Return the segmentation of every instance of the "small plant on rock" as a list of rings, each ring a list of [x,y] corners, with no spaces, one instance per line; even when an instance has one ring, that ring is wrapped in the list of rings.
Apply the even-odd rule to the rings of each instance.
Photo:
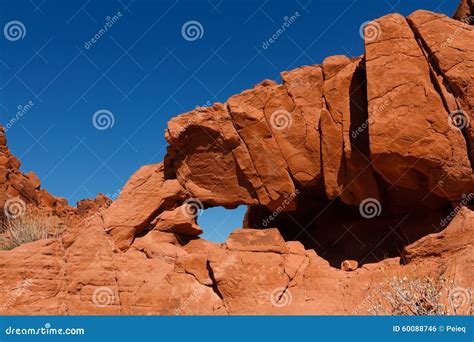
[[[409,277],[405,276],[403,277],[395,276],[374,287],[369,288],[366,300],[369,314],[378,315],[443,315],[472,314],[473,308],[471,297],[472,293],[471,289],[459,287],[454,281],[448,281],[443,277],[438,277],[434,278],[429,276],[418,277],[418,276]]]
[[[51,217],[39,215],[37,215],[28,212],[21,216],[16,218],[7,218],[4,223],[2,229],[3,233],[3,237],[0,241],[2,245],[0,248],[4,250],[9,250],[24,244],[42,239],[58,237],[61,233],[61,230],[58,224],[58,222]]]

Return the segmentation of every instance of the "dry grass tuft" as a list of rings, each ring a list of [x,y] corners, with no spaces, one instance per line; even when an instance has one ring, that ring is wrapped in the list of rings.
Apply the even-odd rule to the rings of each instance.
[[[23,244],[36,241],[41,239],[56,238],[60,236],[63,230],[57,219],[47,216],[37,215],[27,212],[23,215],[14,219],[6,219],[3,225],[2,231],[4,238],[0,241],[1,245],[0,248],[4,250],[10,250]]]
[[[368,307],[368,313],[374,315],[451,315],[466,314],[468,315],[473,313],[473,304],[471,299],[472,289],[458,287],[454,281],[448,281],[442,277],[434,278],[427,276],[402,277],[394,276],[375,287],[369,288],[365,307]]]

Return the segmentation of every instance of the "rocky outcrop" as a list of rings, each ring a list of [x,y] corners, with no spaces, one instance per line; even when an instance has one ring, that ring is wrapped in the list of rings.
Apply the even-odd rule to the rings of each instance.
[[[233,232],[224,244],[213,244],[201,239],[194,239],[185,243],[180,242],[173,234],[154,230],[136,239],[125,253],[114,252],[109,235],[103,230],[99,219],[89,226],[78,227],[59,240],[42,240],[7,251],[0,251],[0,308],[3,314],[154,314],[180,315],[201,314],[359,314],[368,312],[369,305],[366,301],[367,289],[395,276],[403,276],[415,273],[419,276],[428,275],[434,278],[441,275],[466,287],[474,283],[472,268],[474,261],[472,253],[474,222],[474,213],[464,207],[447,228],[441,232],[427,236],[406,248],[403,258],[389,258],[375,264],[367,264],[357,269],[355,261],[345,261],[342,271],[332,267],[312,250],[305,250],[301,243],[295,241],[285,242],[276,229],[257,230],[245,229]]]
[[[10,210],[24,210],[22,207],[29,205],[54,214],[60,216],[67,216],[72,214],[72,210],[65,199],[55,197],[45,190],[41,188],[41,183],[37,175],[33,172],[25,174],[20,171],[21,162],[14,156],[10,153],[4,132],[4,128],[0,126],[0,206],[5,209],[0,212],[0,218],[3,220]]]
[[[53,216],[59,218],[64,224],[74,224],[95,213],[107,207],[112,201],[100,193],[95,199],[86,199],[79,202],[75,208],[70,206],[65,198],[55,197],[46,190],[41,187],[41,182],[38,176],[33,172],[25,174],[20,170],[21,163],[9,150],[4,132],[4,128],[0,125],[0,207],[4,209],[0,211],[0,221],[2,222],[9,217],[23,214],[27,210],[33,211],[40,215]]]
[[[268,80],[231,98],[224,104],[216,104],[210,108],[200,108],[172,119],[166,136],[170,146],[164,164],[166,178],[178,181],[189,196],[197,198],[206,206],[220,205],[231,208],[241,204],[249,206],[244,226],[251,228],[277,227],[287,241],[297,239],[327,257],[332,265],[341,265],[343,253],[359,262],[382,259],[384,255],[397,256],[402,248],[424,235],[440,228],[438,220],[448,214],[453,206],[474,190],[470,128],[472,75],[469,70],[473,53],[469,47],[469,34],[474,33],[472,27],[441,15],[418,10],[407,18],[397,14],[392,14],[373,21],[366,28],[365,55],[352,59],[342,56],[329,57],[320,65],[306,66],[282,74],[282,85]],[[366,247],[359,249],[346,233],[349,227],[365,238],[360,241]],[[394,230],[404,238],[379,243],[378,239]],[[359,212],[370,207],[375,211],[370,221]],[[449,39],[457,30],[462,30],[463,40]],[[436,48],[440,41],[446,44],[446,54]]]
[[[187,192],[210,206],[219,205],[231,207],[241,204],[264,207],[271,210],[294,211],[297,204],[281,205],[298,189],[308,189],[315,195],[325,194],[330,201],[337,198],[347,205],[359,205],[365,198],[373,198],[383,202],[388,192],[395,187],[433,194],[448,201],[458,201],[464,193],[474,190],[471,162],[471,128],[456,125],[465,118],[452,114],[463,111],[471,124],[473,76],[469,69],[473,53],[470,48],[474,31],[470,26],[438,14],[418,10],[407,19],[397,14],[388,15],[371,23],[377,29],[376,36],[366,38],[366,54],[353,60],[343,56],[328,57],[321,66],[304,67],[282,74],[283,84],[266,81],[229,99],[227,103],[208,108],[200,108],[172,119],[167,132],[169,151],[164,165],[170,179],[177,179]],[[462,31],[457,40],[448,38],[457,30]],[[445,51],[436,47],[446,42]]]
[[[437,85],[441,90],[442,98],[454,125],[460,129],[465,138],[471,164],[473,163],[472,148],[474,140],[474,45],[474,30],[464,22],[457,22],[438,14],[425,11],[418,11],[410,15],[407,19],[417,36],[419,41],[430,61],[437,80]],[[472,25],[474,22],[474,17],[472,17]]]
[[[87,225],[91,217],[96,216],[110,205],[111,200],[102,194],[93,199],[86,199],[78,202],[76,207],[71,207],[66,199],[54,196],[41,187],[41,182],[38,176],[33,172],[25,174],[20,170],[21,163],[8,149],[4,132],[4,128],[0,125],[0,204],[1,208],[0,213],[0,250],[6,246],[12,237],[4,228],[9,226],[9,222],[16,220],[26,215],[27,220],[37,218],[41,225],[48,226],[48,236],[55,236],[65,228],[80,225]]]
[[[352,60],[344,56],[327,57],[323,62],[323,68],[325,77],[324,90],[325,109],[321,115],[322,146],[323,168],[326,192],[328,199],[340,198],[345,204],[358,205],[366,198],[373,198],[380,200],[380,191],[370,163],[370,155],[368,135],[367,131],[363,132],[354,138],[353,129],[362,126],[367,119],[367,104],[365,66],[365,61],[362,57]]]
[[[444,106],[442,94],[436,89],[435,76],[432,67],[407,20],[400,15],[392,14],[379,19],[374,22],[380,29],[380,37],[376,39],[366,39],[366,49],[367,91],[369,107],[370,135],[370,145],[372,165],[381,176],[391,184],[415,190],[426,188],[441,197],[458,200],[466,190],[470,192],[473,186],[472,171],[468,156],[468,148],[461,131],[450,124],[449,110]],[[391,82],[380,82],[385,77]],[[444,30],[450,30],[447,25]],[[451,19],[449,21],[458,23]]]
[[[470,25],[474,25],[474,18],[471,17],[474,15],[474,3],[470,0],[461,0],[452,18],[469,23]]]
[[[333,55],[322,63],[281,73],[282,84],[267,80],[223,102],[180,115],[170,120],[165,134],[169,147],[163,163],[143,166],[130,178],[117,200],[104,210],[98,203],[107,201],[103,198],[81,202],[73,213],[82,213],[89,218],[70,226],[61,238],[42,240],[0,253],[0,302],[4,313],[113,314],[341,314],[367,313],[367,290],[393,276],[414,274],[453,279],[463,288],[472,287],[474,213],[468,209],[474,197],[474,181],[472,169],[472,95],[473,26],[430,12],[418,11],[406,18],[397,14],[389,14],[366,25],[365,54],[357,58]],[[233,209],[241,204],[249,206],[242,228],[234,231],[222,245],[199,238],[198,211],[215,205]],[[5,194],[20,195],[42,207],[38,177],[18,174],[18,162],[12,156],[5,159]]]

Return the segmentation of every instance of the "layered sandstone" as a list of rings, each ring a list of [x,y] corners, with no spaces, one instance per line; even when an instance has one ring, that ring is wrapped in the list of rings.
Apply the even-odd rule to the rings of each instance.
[[[137,237],[129,249],[123,253],[114,252],[108,235],[98,219],[93,225],[77,228],[58,240],[42,240],[8,251],[0,251],[0,299],[2,314],[160,314],[175,315],[210,314],[366,314],[371,305],[366,301],[367,289],[395,276],[430,276],[435,278],[441,275],[453,280],[465,287],[472,286],[474,279],[471,271],[474,260],[472,253],[474,222],[474,213],[464,207],[445,230],[428,236],[406,247],[403,258],[389,258],[377,263],[365,265],[357,269],[338,270],[312,250],[306,250],[298,241],[285,242],[276,229],[258,230],[244,229],[233,232],[224,244],[214,244],[201,239],[181,243],[173,234],[154,230],[141,237]]]
[[[424,276],[454,278],[462,288],[472,287],[474,213],[469,209],[474,191],[472,167],[474,51],[474,26],[437,14],[420,10],[406,18],[394,13],[375,20],[366,26],[365,55],[353,59],[342,56],[327,57],[321,65],[304,66],[281,74],[282,84],[267,80],[221,103],[182,114],[169,121],[165,136],[170,145],[163,163],[143,166],[129,179],[118,199],[107,208],[99,211],[103,198],[82,202],[75,209],[57,204],[62,200],[47,200],[36,176],[19,173],[19,162],[9,154],[2,135],[3,202],[9,196],[17,196],[39,208],[55,208],[56,215],[87,216],[69,227],[61,238],[41,240],[0,253],[0,307],[5,313],[82,314],[346,314],[367,313],[367,290],[393,276]],[[249,206],[242,229],[234,230],[223,244],[201,240],[196,211],[215,206],[234,208],[240,205]],[[468,14],[469,0],[456,13],[459,18]]]

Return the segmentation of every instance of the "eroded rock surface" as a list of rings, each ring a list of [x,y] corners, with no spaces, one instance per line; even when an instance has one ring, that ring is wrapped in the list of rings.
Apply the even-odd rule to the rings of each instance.
[[[461,0],[460,3],[453,16],[453,18],[461,21],[469,23],[470,25],[474,25],[474,17],[473,19],[474,11],[474,3],[470,0]]]
[[[468,189],[472,188],[472,171],[468,156],[468,150],[462,132],[449,124],[449,112],[444,106],[441,96],[433,84],[430,65],[406,19],[399,14],[391,14],[375,21],[380,27],[380,37],[376,39],[366,39],[366,64],[370,128],[370,147],[373,167],[387,182],[403,187],[418,190],[426,187],[441,197],[458,198],[467,190],[463,180],[470,180]],[[391,82],[380,82],[385,78]]]
[[[474,26],[437,14],[419,10],[407,18],[394,13],[371,22],[376,34],[365,37],[365,55],[355,58],[335,56],[325,59],[322,65],[304,66],[281,74],[282,84],[267,80],[222,102],[180,115],[170,120],[166,134],[168,152],[163,163],[143,166],[129,180],[117,200],[112,203],[103,196],[80,202],[75,210],[42,189],[37,175],[20,173],[18,160],[9,153],[3,132],[0,136],[0,203],[5,207],[9,197],[19,197],[33,208],[75,218],[60,238],[40,240],[0,253],[0,312],[7,314],[351,314],[367,313],[367,290],[392,277],[409,275],[454,278],[462,288],[473,287],[474,214],[470,209],[474,191],[471,149],[472,143]],[[234,207],[248,205],[243,227],[232,232],[224,243],[213,243],[198,237],[203,232],[196,219],[198,210],[214,206]],[[455,16],[464,19],[472,7],[471,0],[465,0]],[[452,113],[462,112],[467,123],[461,128]]]
[[[94,199],[86,199],[79,202],[75,208],[69,205],[66,199],[54,196],[46,190],[42,188],[40,179],[34,172],[24,173],[20,170],[21,162],[10,151],[7,146],[7,142],[4,131],[4,127],[0,126],[0,207],[4,210],[0,210],[0,222],[4,222],[9,217],[15,217],[23,214],[28,210],[42,216],[52,216],[57,218],[63,223],[69,225],[73,225],[81,221],[86,217],[106,208],[112,202],[105,196],[100,194]]]
[[[3,221],[5,217],[5,211],[12,210],[23,210],[21,206],[31,205],[42,210],[49,212],[54,212],[55,215],[66,216],[73,214],[73,211],[64,198],[56,198],[44,189],[41,188],[41,182],[36,174],[33,172],[26,174],[20,171],[21,162],[14,156],[9,151],[3,127],[0,126],[0,206],[6,210],[0,211],[0,217]]]
[[[346,262],[342,270],[332,267],[312,250],[307,250],[298,242],[285,242],[276,229],[257,230],[247,229],[235,231],[224,244],[211,244],[199,238],[183,244],[173,234],[154,230],[142,237],[137,237],[126,252],[118,253],[113,250],[113,243],[99,219],[88,227],[78,227],[59,240],[42,240],[7,251],[0,251],[0,299],[2,314],[167,314],[171,315],[204,314],[348,314],[367,313],[368,305],[365,301],[367,289],[395,276],[410,274],[451,277],[455,274],[458,283],[465,287],[472,286],[474,280],[471,270],[474,263],[472,252],[474,221],[474,213],[464,207],[445,230],[428,236],[407,247],[404,254],[405,265],[401,265],[400,258],[392,258],[357,268],[355,261]]]

